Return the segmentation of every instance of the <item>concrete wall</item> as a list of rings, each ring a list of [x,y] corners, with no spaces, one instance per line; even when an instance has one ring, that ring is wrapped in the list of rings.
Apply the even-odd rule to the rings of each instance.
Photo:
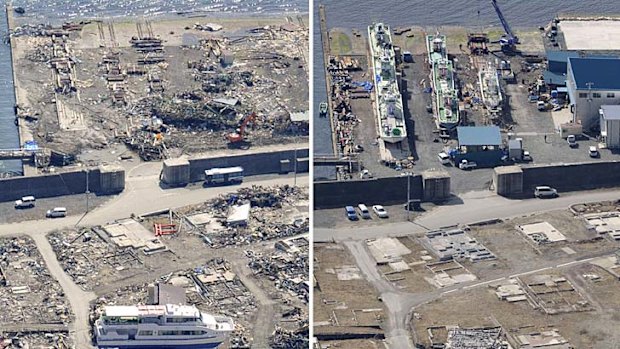
[[[407,176],[401,176],[397,177],[380,178],[365,180],[360,180],[324,182],[314,182],[314,208],[319,209],[343,207],[347,205],[356,205],[360,203],[364,203],[368,205],[380,204],[385,205],[404,204],[407,199]],[[410,185],[410,199],[423,199],[423,183],[421,175],[412,175]]]
[[[284,150],[280,151],[257,153],[252,153],[228,156],[209,157],[201,158],[193,158],[189,159],[190,173],[190,181],[193,182],[204,180],[204,171],[211,168],[240,166],[244,168],[245,175],[257,175],[275,173],[282,173],[282,160],[290,160],[290,171],[292,171],[295,158],[295,150]],[[298,172],[308,172],[309,167],[307,159],[309,158],[309,149],[297,149],[298,167]]]
[[[496,168],[494,176],[494,183],[496,192],[500,195],[511,197],[532,197],[536,186],[548,185],[556,189],[560,192],[576,191],[610,187],[620,187],[620,161],[597,162],[568,164],[546,165],[530,166],[521,168],[522,172],[509,170],[513,166]]]
[[[10,201],[19,199],[23,196],[32,195],[38,198],[77,194],[86,192],[87,183],[86,178],[87,174],[85,170],[78,170],[70,172],[35,176],[9,178],[0,180],[0,201]],[[106,168],[104,176],[108,176],[102,180],[100,168],[90,169],[88,181],[88,185],[90,192],[100,195],[115,193],[123,190],[124,188],[124,170],[120,169],[120,173]],[[107,188],[113,183],[113,188]],[[123,187],[119,189],[118,185],[122,185]],[[119,176],[123,177],[121,182]]]
[[[613,187],[620,186],[620,161],[608,162],[600,162],[571,164],[565,164],[527,167],[523,167],[523,193],[526,195],[532,195],[535,187],[541,185],[548,185],[555,188],[560,192],[565,191],[573,191],[606,187]]]

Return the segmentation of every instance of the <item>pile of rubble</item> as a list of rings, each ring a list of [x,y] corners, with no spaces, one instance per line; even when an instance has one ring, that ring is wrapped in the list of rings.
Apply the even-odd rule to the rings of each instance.
[[[257,253],[251,250],[245,251],[246,255],[250,260],[248,264],[250,268],[254,271],[255,275],[265,277],[272,281],[276,289],[288,292],[307,303],[309,299],[309,290],[308,277],[309,273],[308,250],[309,245],[307,239],[303,238],[297,238],[282,241],[277,243],[276,246],[283,246],[277,251],[269,255],[261,253]],[[293,241],[305,241],[304,246],[300,246]]]
[[[270,338],[270,347],[274,349],[305,349],[309,347],[309,338],[308,325],[306,321],[305,325],[294,331],[289,331],[276,326],[276,329]]]
[[[67,349],[72,347],[70,338],[68,335],[68,331],[51,333],[25,333],[17,331],[16,332],[8,331],[3,331],[0,327],[0,348],[7,349],[37,348],[56,349]]]
[[[72,278],[75,283],[85,290],[92,290],[94,286],[105,283],[110,276],[117,278],[128,277],[134,274],[149,271],[135,250],[128,248],[120,248],[106,241],[106,233],[97,228],[90,229],[86,228],[79,230],[68,230],[49,234],[48,239],[60,263],[67,274]]]
[[[197,206],[193,206],[177,210],[173,213],[179,220],[180,230],[194,233],[202,236],[211,247],[218,248],[251,244],[257,242],[289,237],[309,232],[309,219],[306,210],[300,210],[295,207],[301,202],[308,200],[307,189],[285,185],[283,186],[265,187],[255,186],[248,188],[243,188],[232,194],[226,194]],[[240,224],[230,225],[227,221],[227,216],[233,207],[248,204],[251,208],[247,220]],[[191,218],[199,215],[208,215],[212,219],[201,224],[193,223]]]
[[[70,307],[58,282],[52,277],[47,268],[33,241],[29,238],[24,237],[0,238],[0,309],[11,310],[0,312],[0,329],[6,329],[11,326],[47,324],[52,325],[57,324],[61,326],[70,322],[72,318]]]
[[[360,98],[369,98],[372,88],[372,84],[368,83],[357,83],[353,81],[351,72],[360,69],[358,62],[349,60],[345,61],[331,55],[328,66],[328,70],[331,89],[331,111],[333,127],[337,138],[338,150],[341,155],[351,155],[355,151],[354,146],[353,129],[359,122],[359,118],[351,111],[351,99]]]

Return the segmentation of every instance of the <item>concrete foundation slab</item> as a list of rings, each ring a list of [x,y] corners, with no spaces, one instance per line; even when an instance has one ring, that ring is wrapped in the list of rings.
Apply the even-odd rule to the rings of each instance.
[[[558,28],[563,32],[565,39],[566,49],[571,50],[620,50],[620,43],[617,39],[620,35],[620,21],[608,20],[603,20],[599,21],[561,21]]]

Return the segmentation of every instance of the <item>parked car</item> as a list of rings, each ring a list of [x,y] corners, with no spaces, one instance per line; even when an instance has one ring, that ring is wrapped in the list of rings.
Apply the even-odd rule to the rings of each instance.
[[[14,206],[16,209],[20,209],[29,208],[35,207],[36,200],[34,196],[26,196],[19,199],[21,200],[16,200]]]
[[[387,212],[383,206],[381,205],[373,205],[372,208],[375,214],[380,218],[387,218],[389,217]]]
[[[350,220],[358,220],[358,217],[356,212],[353,206],[346,206],[345,209],[347,218]]]
[[[459,164],[459,168],[463,170],[468,170],[473,169],[477,167],[477,163],[475,162],[469,161],[465,159],[463,159]]]
[[[358,208],[360,212],[360,216],[364,219],[371,219],[370,211],[369,210],[366,205],[362,204],[360,204],[359,203]]]
[[[46,217],[49,218],[54,218],[65,217],[67,213],[67,209],[63,207],[56,207],[46,212]]]
[[[590,146],[589,149],[589,156],[592,158],[596,158],[600,157],[600,154],[596,146]]]
[[[537,101],[537,109],[540,111],[546,111],[548,108],[548,106],[546,102],[542,101]]]
[[[438,158],[441,164],[446,165],[450,164],[450,158],[448,154],[444,152],[440,152],[439,154],[438,152]]]
[[[548,186],[536,186],[534,194],[536,198],[553,198],[558,197],[558,194],[556,189]]]
[[[570,147],[573,148],[577,147],[578,145],[576,141],[576,136],[574,135],[568,135],[567,138],[567,142]]]
[[[532,159],[530,152],[529,154],[529,151],[523,151],[522,156],[522,161],[528,162],[533,160]]]

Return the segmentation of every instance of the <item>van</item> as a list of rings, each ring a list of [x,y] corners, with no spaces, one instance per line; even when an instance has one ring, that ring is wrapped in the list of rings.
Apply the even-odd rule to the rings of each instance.
[[[360,214],[363,219],[371,219],[370,211],[369,210],[366,205],[362,204],[359,204],[358,207]]]
[[[442,165],[446,165],[450,164],[450,158],[448,154],[444,152],[440,152],[439,154],[438,152],[438,157],[439,161]]]
[[[36,200],[34,196],[26,196],[19,199],[21,200],[16,200],[14,205],[16,209],[29,208],[35,207],[35,204]]]
[[[67,213],[67,209],[63,207],[56,207],[46,212],[46,217],[49,218],[54,218],[65,217]]]

